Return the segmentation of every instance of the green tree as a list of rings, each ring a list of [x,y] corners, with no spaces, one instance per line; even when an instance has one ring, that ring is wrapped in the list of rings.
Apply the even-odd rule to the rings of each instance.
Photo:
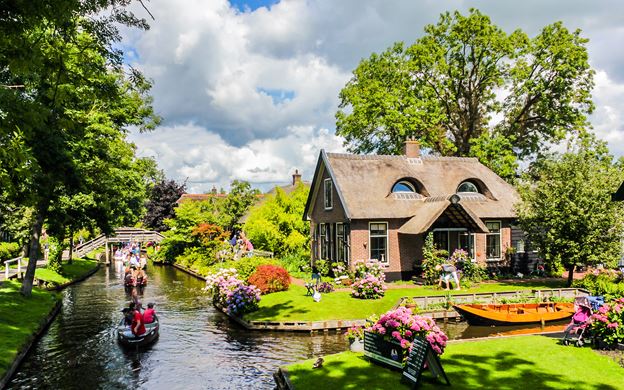
[[[143,219],[145,226],[156,231],[166,231],[169,227],[163,222],[167,219],[175,218],[175,210],[177,200],[185,193],[186,183],[178,183],[173,180],[161,180],[154,185],[149,191],[149,198],[146,204],[146,212]]]
[[[90,194],[94,197],[98,210],[119,210],[134,203],[142,205],[140,196],[121,196],[105,185],[113,185],[113,178],[117,179],[131,191],[135,180],[119,173],[127,171],[117,157],[132,161],[134,156],[125,139],[128,125],[144,130],[151,129],[159,120],[153,113],[148,93],[151,84],[137,72],[126,73],[122,64],[122,53],[110,46],[120,38],[114,23],[115,18],[94,23],[94,19],[81,17],[121,3],[117,1],[84,2],[93,5],[82,13],[74,13],[60,26],[45,18],[20,31],[17,37],[22,46],[16,48],[16,57],[2,57],[3,71],[0,76],[0,84],[24,86],[19,88],[3,89],[0,96],[8,108],[0,116],[0,127],[5,135],[20,130],[29,157],[27,183],[17,195],[22,203],[34,208],[29,254],[30,258],[22,288],[23,295],[30,295],[39,248],[39,240],[43,224],[49,217],[51,226],[63,223],[68,217],[55,211],[64,207],[56,204],[66,196],[69,204]],[[104,232],[111,229],[111,221],[106,218],[112,214],[108,212],[90,216]],[[132,25],[136,19],[122,20],[123,24]]]
[[[223,204],[224,223],[223,227],[231,231],[240,227],[239,221],[249,208],[257,199],[257,195],[261,192],[257,189],[252,189],[251,184],[245,181],[233,180],[230,187],[230,191],[227,195]]]
[[[568,135],[579,131],[586,123],[586,116],[594,110],[591,95],[594,71],[589,66],[586,47],[587,39],[581,37],[579,30],[571,32],[559,22],[547,26],[532,39],[519,29],[508,35],[477,10],[471,9],[467,17],[458,12],[441,14],[438,24],[425,26],[425,35],[410,46],[398,42],[382,53],[363,60],[353,72],[353,76],[340,93],[340,105],[336,117],[337,134],[343,136],[350,151],[365,153],[399,154],[406,138],[412,137],[421,141],[422,145],[441,155],[474,156],[503,176],[510,177],[517,167],[516,160],[539,153],[545,143],[563,140]]]
[[[538,249],[548,271],[555,273],[563,267],[568,270],[568,285],[571,285],[575,268],[580,265],[593,265],[599,263],[614,265],[621,253],[621,238],[624,231],[624,211],[621,204],[611,201],[611,195],[623,181],[622,161],[614,163],[605,144],[585,139],[571,146],[569,151],[561,155],[552,155],[542,159],[532,166],[524,178],[520,190],[522,201],[517,207],[519,222],[528,235],[533,246]]]
[[[269,195],[267,199],[251,209],[249,216],[244,226],[247,237],[251,240],[255,248],[274,252],[278,256],[289,254],[295,254],[305,256],[309,256],[309,222],[301,220],[309,191],[309,188],[300,182],[294,191],[289,194],[277,187],[274,194]]]

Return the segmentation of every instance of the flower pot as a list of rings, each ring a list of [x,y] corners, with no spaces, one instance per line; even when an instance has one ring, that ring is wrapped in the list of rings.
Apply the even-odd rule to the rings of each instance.
[[[357,338],[350,342],[350,351],[354,352],[363,353],[364,351],[364,344],[362,339],[358,338]]]

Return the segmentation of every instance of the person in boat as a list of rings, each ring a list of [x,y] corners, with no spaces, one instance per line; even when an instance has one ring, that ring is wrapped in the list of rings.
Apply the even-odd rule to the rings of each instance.
[[[132,323],[133,317],[133,311],[128,307],[129,308],[124,308],[122,311],[124,318],[124,325],[130,327]]]
[[[149,304],[148,302],[147,308],[143,313],[143,319],[145,324],[153,323],[155,319],[155,316],[154,303],[150,302]]]
[[[124,282],[124,283],[126,286],[134,284],[133,283],[133,277],[128,267],[128,272],[125,273]]]
[[[132,333],[136,336],[140,336],[146,332],[144,324],[143,315],[133,302],[131,302],[129,307],[132,312],[133,318],[132,316],[131,329]]]
[[[142,310],[142,304],[138,296],[137,290],[136,289],[132,289],[131,296],[131,305],[135,305],[134,306],[138,311]]]

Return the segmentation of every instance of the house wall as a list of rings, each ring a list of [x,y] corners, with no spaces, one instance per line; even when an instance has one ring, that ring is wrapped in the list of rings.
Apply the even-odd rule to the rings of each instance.
[[[330,178],[326,169],[324,169],[318,192],[316,194],[316,198],[313,203],[309,214],[311,219],[315,224],[322,223],[327,223],[346,222],[346,215],[344,209],[337,192],[335,182],[332,186],[332,190],[333,208],[330,210],[325,210],[324,205],[324,183],[325,179]]]

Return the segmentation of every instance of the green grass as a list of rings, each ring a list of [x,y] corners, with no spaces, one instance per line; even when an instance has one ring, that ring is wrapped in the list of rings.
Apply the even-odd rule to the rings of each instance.
[[[616,362],[588,348],[566,347],[558,344],[558,339],[541,336],[525,336],[523,337],[505,338],[449,344],[441,359],[441,363],[451,382],[453,389],[606,389],[621,389],[624,382],[624,371]],[[369,362],[363,355],[350,352],[326,356],[324,366],[319,369],[312,369],[313,359],[287,366],[291,382],[297,390],[332,388],[347,389],[408,389],[407,385],[400,383],[401,373],[380,367]],[[429,371],[423,371],[422,389],[444,387],[434,380]]]
[[[322,295],[321,301],[317,303],[310,296],[306,296],[306,290],[304,286],[292,285],[288,291],[281,292],[264,295],[259,304],[259,310],[245,315],[245,319],[259,321],[308,321],[364,319],[374,314],[381,314],[391,309],[398,302],[401,297],[410,296],[444,295],[449,292],[437,288],[416,286],[397,288],[389,288],[383,298],[376,300],[365,300],[352,298],[349,291],[337,291]],[[479,293],[526,290],[562,287],[565,281],[556,279],[551,281],[541,282],[528,280],[515,282],[494,282],[482,283],[466,290],[450,291],[451,294]]]
[[[33,289],[31,298],[24,298],[19,292],[22,283],[14,281],[5,281],[0,288],[0,377],[3,376],[15,358],[17,354],[31,336],[39,327],[41,322],[53,308],[58,298],[56,294],[38,289]]]
[[[84,259],[74,259],[71,264],[64,262],[62,264],[60,274],[54,271],[46,268],[38,268],[35,274],[35,278],[44,281],[44,282],[58,285],[70,282],[83,276],[92,270],[97,266],[97,262],[92,260]]]

